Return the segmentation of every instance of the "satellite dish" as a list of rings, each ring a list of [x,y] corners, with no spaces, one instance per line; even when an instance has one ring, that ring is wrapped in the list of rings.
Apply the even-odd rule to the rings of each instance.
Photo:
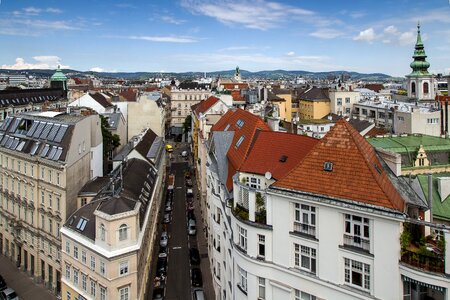
[[[265,174],[265,178],[268,180],[269,180],[273,177],[272,176],[271,172],[267,171]]]

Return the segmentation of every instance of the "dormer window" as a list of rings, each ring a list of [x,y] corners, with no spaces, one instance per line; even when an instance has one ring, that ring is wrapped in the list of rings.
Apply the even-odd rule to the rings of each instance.
[[[127,239],[128,238],[128,234],[127,230],[128,228],[126,224],[122,224],[119,228],[119,241],[123,241]]]

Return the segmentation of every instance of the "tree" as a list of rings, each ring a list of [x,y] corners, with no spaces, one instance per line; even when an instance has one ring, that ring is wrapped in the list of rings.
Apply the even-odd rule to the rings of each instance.
[[[103,139],[103,148],[104,162],[108,158],[108,154],[119,146],[120,146],[120,136],[116,134],[112,134],[109,130],[109,124],[107,120],[104,116],[100,115],[101,121],[101,127]]]
[[[191,131],[192,117],[191,115],[188,115],[185,120],[183,124],[183,132],[186,133],[187,133]]]

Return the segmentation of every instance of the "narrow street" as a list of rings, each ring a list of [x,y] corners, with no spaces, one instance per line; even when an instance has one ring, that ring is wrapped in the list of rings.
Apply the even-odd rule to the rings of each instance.
[[[210,270],[203,224],[197,197],[197,189],[195,185],[196,180],[193,177],[194,205],[194,211],[196,218],[197,235],[189,237],[187,229],[187,220],[186,181],[185,177],[186,171],[190,171],[191,159],[186,159],[181,156],[181,152],[190,150],[187,143],[175,143],[172,155],[174,159],[169,162],[168,173],[175,175],[175,181],[171,217],[171,222],[168,224],[162,224],[165,206],[165,199],[162,204],[160,216],[158,237],[161,237],[161,232],[167,230],[169,237],[168,245],[167,274],[164,286],[165,288],[165,294],[164,299],[172,300],[179,299],[192,299],[191,272],[191,268],[189,256],[189,248],[193,247],[198,249],[202,261],[198,267],[202,270],[203,283],[203,287],[206,299],[214,300],[214,295]],[[153,259],[150,279],[148,283],[149,288],[147,295],[147,299],[153,299],[153,281],[156,275],[156,268],[159,251],[156,250],[153,256]],[[155,249],[160,249],[160,239],[158,238],[155,246]]]

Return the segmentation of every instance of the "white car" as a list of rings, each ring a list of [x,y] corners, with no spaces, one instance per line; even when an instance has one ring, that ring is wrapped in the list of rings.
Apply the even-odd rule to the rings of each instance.
[[[12,288],[7,288],[0,292],[0,299],[11,300],[19,300],[19,298],[15,292]]]
[[[167,247],[169,237],[168,236],[167,232],[163,232],[160,239],[160,246],[163,247]]]
[[[183,156],[181,157],[187,157],[188,156],[188,152],[186,151],[182,151],[181,155]]]

